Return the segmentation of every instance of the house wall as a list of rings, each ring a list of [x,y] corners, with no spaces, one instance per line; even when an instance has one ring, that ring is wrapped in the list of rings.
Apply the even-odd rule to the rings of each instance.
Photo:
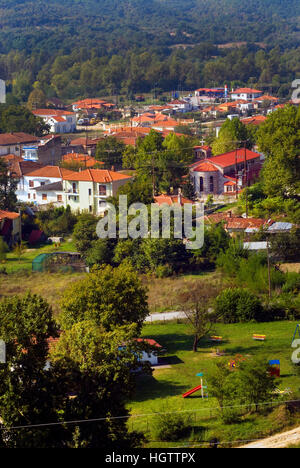
[[[53,138],[43,145],[38,146],[38,162],[45,165],[58,165],[62,158],[61,137],[56,137],[54,138]]]
[[[98,215],[102,214],[106,209],[106,205],[105,203],[107,198],[113,196],[113,189],[111,183],[105,184],[95,183],[91,181],[64,181],[63,185],[64,187],[64,200],[65,206],[69,205],[72,211],[77,212],[87,211]],[[99,185],[106,185],[106,195],[99,196]],[[75,192],[74,194],[73,184],[75,184]],[[102,205],[101,207],[100,202]]]
[[[27,176],[23,176],[20,180],[16,191],[16,195],[19,201],[25,202],[37,202],[37,197],[38,197],[37,193],[34,188],[53,183],[62,181],[60,178],[33,177]],[[49,201],[43,201],[41,204],[49,203]],[[30,182],[33,182],[33,187],[30,187]]]

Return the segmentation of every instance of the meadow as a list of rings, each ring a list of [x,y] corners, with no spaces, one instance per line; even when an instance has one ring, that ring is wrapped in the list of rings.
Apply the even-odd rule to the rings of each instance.
[[[158,412],[187,412],[191,414],[193,419],[195,443],[197,443],[197,431],[202,434],[198,442],[204,443],[213,438],[217,438],[226,445],[238,445],[238,441],[250,440],[267,436],[297,422],[285,413],[285,407],[276,404],[265,407],[262,412],[255,414],[245,413],[241,421],[236,424],[225,425],[220,420],[216,400],[209,396],[208,386],[208,398],[202,399],[200,393],[194,394],[191,398],[183,399],[181,394],[200,384],[200,378],[195,375],[203,371],[205,377],[211,373],[217,360],[222,359],[228,362],[237,355],[241,355],[246,359],[255,359],[263,356],[266,360],[279,359],[281,363],[281,377],[277,382],[277,387],[281,390],[290,389],[292,394],[281,395],[278,402],[300,397],[300,377],[296,375],[291,359],[292,350],[291,343],[296,323],[287,321],[286,322],[234,324],[230,325],[217,324],[214,329],[215,333],[223,337],[223,343],[212,343],[208,338],[201,340],[197,354],[192,351],[193,338],[189,325],[182,323],[158,323],[144,326],[143,336],[154,339],[167,350],[162,360],[164,364],[169,364],[170,368],[162,367],[157,367],[152,376],[139,376],[135,398],[130,402],[129,406],[132,416],[129,423],[131,429],[141,430],[148,435],[148,447],[165,447],[174,445],[153,440],[151,428],[153,424],[153,415]],[[268,337],[265,342],[254,341],[251,336],[255,333],[264,334]],[[225,353],[226,357],[215,357],[216,348]],[[178,446],[189,443],[189,439],[177,442]]]

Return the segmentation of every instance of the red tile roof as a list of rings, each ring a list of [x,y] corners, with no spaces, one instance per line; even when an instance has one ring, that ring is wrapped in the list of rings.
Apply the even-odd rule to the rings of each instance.
[[[243,119],[241,119],[242,123],[243,123],[246,125],[252,124],[253,125],[260,125],[266,121],[267,117],[260,115],[256,115],[258,116],[254,116]]]
[[[21,132],[18,132],[14,133],[6,133],[0,134],[0,146],[14,145],[30,143],[37,142],[39,142],[41,138],[38,138],[32,135]]]
[[[96,165],[97,164],[102,165],[105,163],[100,161],[99,161],[89,155],[85,154],[75,153],[69,153],[63,156],[63,162],[75,162],[84,163],[86,168],[90,168]]]
[[[245,94],[243,93],[252,94],[261,94],[264,92],[262,91],[249,88],[239,88],[230,93],[233,94]]]
[[[68,176],[72,176],[73,172],[67,169],[61,168],[58,166],[41,166],[38,168],[34,168],[30,171],[25,174],[26,176],[31,177],[53,178],[61,179]],[[73,174],[77,174],[76,172]]]
[[[227,218],[226,228],[229,229],[243,229],[254,228],[258,229],[266,225],[270,225],[272,222],[263,219],[257,218],[248,218],[234,217],[230,217],[232,218]]]
[[[153,339],[147,339],[137,338],[139,339],[135,339],[135,341],[140,342],[144,342],[150,345],[158,348],[162,348],[162,346]]]
[[[262,96],[261,96],[257,98],[255,98],[255,101],[270,101],[277,102],[278,100],[279,99],[275,97],[270,95],[264,95]]]
[[[245,155],[245,150],[243,149],[237,149],[239,150],[230,152],[210,158],[209,160],[212,164],[216,164],[222,167],[229,167],[235,165],[236,161],[236,155],[237,157],[237,163],[240,163],[244,161]],[[260,154],[257,153],[247,149],[246,152],[246,160],[248,161],[256,159],[260,159]]]
[[[212,164],[212,163],[208,161],[204,161],[193,168],[193,171],[198,172],[218,172],[218,168]]]
[[[133,177],[116,172],[108,170],[96,169],[86,169],[86,170],[79,172],[68,171],[70,174],[64,174],[63,179],[71,181],[89,181],[99,183],[109,183],[114,181],[125,180],[127,179],[129,181]]]
[[[155,203],[159,205],[166,204],[167,204],[170,206],[171,206],[176,203],[178,203],[178,195],[160,195],[154,197]],[[181,205],[188,204],[193,204],[194,202],[184,197],[181,197]]]
[[[11,212],[3,210],[0,210],[0,220],[8,219],[12,220],[16,219],[20,217],[20,215],[19,213]]]
[[[42,116],[57,117],[62,117],[66,115],[75,115],[74,112],[66,111],[67,110],[51,109],[35,109],[37,110],[33,110],[32,113],[37,116]]]

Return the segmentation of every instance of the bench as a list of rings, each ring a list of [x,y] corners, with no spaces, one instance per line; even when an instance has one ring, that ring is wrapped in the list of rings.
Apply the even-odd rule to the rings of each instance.
[[[265,341],[266,339],[266,335],[253,334],[253,337],[252,338],[257,341]]]

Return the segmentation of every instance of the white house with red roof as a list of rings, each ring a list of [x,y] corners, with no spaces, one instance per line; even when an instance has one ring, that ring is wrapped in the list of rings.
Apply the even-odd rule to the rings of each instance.
[[[63,177],[68,175],[72,171],[55,166],[42,166],[32,162],[32,167],[20,175],[16,193],[18,200],[23,202],[32,203],[39,205],[45,205],[50,203],[62,205],[63,201],[63,190],[62,183]]]
[[[262,166],[262,156],[258,153],[245,149],[239,149],[233,151],[196,162],[190,166],[190,176],[196,193],[199,198],[207,198],[208,195],[212,195],[215,197],[220,197],[236,195],[246,183],[251,183],[258,175]]]
[[[46,124],[50,126],[50,133],[73,133],[76,129],[76,114],[73,112],[57,109],[38,109],[31,112],[36,116],[42,118]]]
[[[132,180],[132,177],[114,171],[98,169],[87,169],[80,172],[75,172],[69,173],[63,176],[64,205],[67,206],[69,205],[72,211],[77,212],[81,212],[85,211],[97,215],[101,215],[107,210],[107,200],[109,197],[116,196],[118,188]]]
[[[231,98],[233,101],[240,100],[249,101],[253,101],[257,98],[261,97],[263,95],[263,91],[258,90],[250,88],[239,88],[231,92]]]

